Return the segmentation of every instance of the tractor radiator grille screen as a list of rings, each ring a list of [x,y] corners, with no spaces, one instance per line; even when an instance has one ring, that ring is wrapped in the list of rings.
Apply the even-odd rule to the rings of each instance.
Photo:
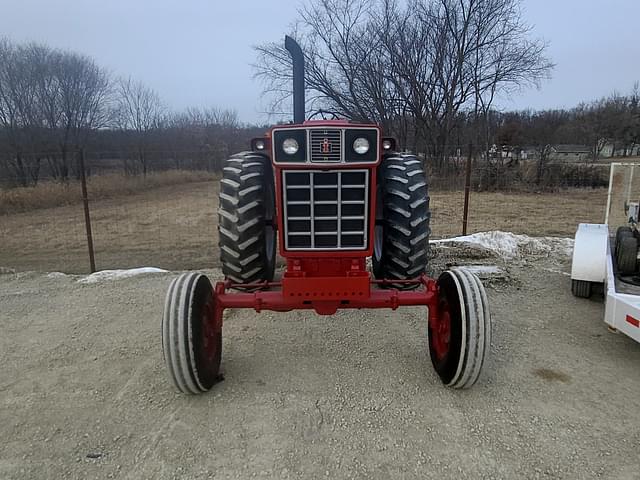
[[[311,158],[311,162],[340,162],[342,159],[342,134],[341,130],[333,129],[326,130],[324,129],[311,129],[310,131]]]
[[[369,181],[369,170],[354,170],[320,171],[298,170],[283,172],[282,183],[283,192],[285,249],[290,250],[363,250],[367,248]]]

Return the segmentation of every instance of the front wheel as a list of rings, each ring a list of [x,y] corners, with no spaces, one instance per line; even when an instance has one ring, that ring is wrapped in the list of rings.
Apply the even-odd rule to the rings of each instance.
[[[491,338],[491,320],[486,292],[479,278],[465,268],[456,267],[441,274],[437,281],[438,297],[437,315],[429,318],[428,335],[429,351],[433,366],[444,384],[449,387],[459,389],[468,388],[474,385],[478,379],[490,350]]]
[[[172,381],[177,388],[184,393],[195,394],[206,392],[221,378],[219,373],[222,349],[222,311],[218,307],[215,293],[209,280],[206,276],[196,273],[185,273],[173,280],[167,292],[162,323],[162,342],[163,356]]]

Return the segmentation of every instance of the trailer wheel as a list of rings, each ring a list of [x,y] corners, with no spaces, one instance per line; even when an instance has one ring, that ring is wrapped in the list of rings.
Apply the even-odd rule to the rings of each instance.
[[[226,277],[239,284],[273,280],[276,260],[276,232],[274,223],[275,211],[275,199],[273,178],[269,158],[261,154],[250,152],[244,152],[233,156],[226,161],[220,185],[219,204],[219,236],[220,256],[223,272]]]
[[[429,321],[428,332],[429,351],[433,366],[444,384],[449,387],[459,389],[472,387],[479,378],[485,361],[489,353],[491,341],[491,320],[486,293],[482,284],[478,277],[466,269],[457,267],[441,274],[437,282],[439,299],[438,310],[438,318]]]
[[[373,272],[376,279],[408,279],[418,277],[426,270],[429,256],[430,214],[427,180],[420,160],[414,155],[392,153],[385,156],[378,170],[378,184],[375,227],[374,235]],[[408,288],[404,285],[396,284],[394,288]]]
[[[619,273],[623,275],[628,275],[633,273],[636,271],[638,247],[638,239],[634,236],[621,236],[616,255],[616,260]]]
[[[181,391],[188,394],[196,394],[208,391],[220,378],[219,373],[222,349],[222,311],[216,308],[216,295],[208,278],[199,273],[185,273],[173,280],[167,292],[162,325],[163,356],[171,378],[176,387]]]
[[[588,281],[580,280],[576,280],[572,279],[571,291],[574,296],[581,298],[587,298],[591,297],[592,289],[592,282]]]
[[[623,237],[631,237],[633,236],[633,232],[631,228],[627,226],[620,226],[616,231],[616,236],[614,249],[616,254],[616,256],[618,251],[620,242]]]

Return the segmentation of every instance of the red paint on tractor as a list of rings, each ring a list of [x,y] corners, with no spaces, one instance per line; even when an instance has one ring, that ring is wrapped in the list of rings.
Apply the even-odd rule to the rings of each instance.
[[[446,338],[449,321],[440,319],[438,304],[438,291],[435,280],[424,275],[414,279],[402,280],[374,280],[366,266],[366,258],[372,256],[376,213],[376,189],[370,187],[368,196],[367,229],[368,246],[363,250],[286,250],[284,235],[278,235],[278,247],[280,255],[286,260],[286,269],[279,282],[261,282],[253,284],[235,284],[229,280],[217,283],[213,289],[219,313],[227,308],[250,308],[258,312],[265,310],[283,312],[299,309],[313,310],[320,315],[334,314],[338,309],[387,308],[394,310],[401,306],[429,306],[429,323],[440,325]],[[377,185],[377,170],[382,160],[382,133],[380,127],[374,124],[363,124],[341,120],[308,120],[301,123],[278,126],[277,129],[296,129],[312,127],[377,129],[379,142],[378,150],[379,154],[375,162],[359,163],[346,162],[325,164],[310,164],[305,162],[284,164],[272,163],[275,183],[275,223],[279,232],[284,232],[282,181],[283,171],[300,170],[368,170],[369,184],[373,187]],[[329,153],[334,147],[326,137],[321,144],[321,153]],[[415,290],[399,290],[393,287],[402,284],[420,287]],[[265,137],[270,146],[274,130],[270,130]],[[237,287],[244,291],[228,291]],[[215,319],[221,321],[222,314]]]
[[[286,269],[280,282],[265,282],[237,285],[230,281],[218,282],[213,290],[220,310],[228,308],[250,308],[256,311],[269,310],[283,312],[299,309],[308,309],[322,315],[330,315],[342,308],[389,308],[394,310],[401,306],[429,306],[429,322],[439,322],[437,301],[438,294],[435,280],[423,275],[415,279],[401,280],[374,280],[366,266],[366,258],[372,256],[376,213],[376,188],[371,188],[369,192],[366,230],[369,241],[366,250],[286,250],[284,235],[278,235],[279,254],[286,260]],[[360,164],[349,163],[313,164],[304,163],[272,164],[275,179],[275,223],[279,232],[284,232],[282,175],[284,170],[349,170],[355,168],[368,171],[370,185],[377,186],[377,171],[382,159],[382,137],[380,127],[374,124],[360,124],[342,120],[314,120],[296,124],[277,126],[278,129],[297,129],[309,127],[353,128],[364,127],[378,130],[377,137],[381,140],[378,149],[379,155],[375,162]],[[424,287],[407,291],[389,287],[405,284]],[[329,153],[333,147],[327,138],[321,143],[322,153]],[[238,286],[246,292],[228,292]],[[266,137],[270,144],[273,134],[270,130]]]
[[[253,284],[242,284],[242,289],[257,289],[249,293],[234,292],[229,294],[228,289],[240,286],[229,281],[216,283],[214,294],[221,310],[228,308],[251,308],[258,312],[265,310],[285,312],[297,309],[315,310],[317,314],[326,315],[333,314],[339,309],[386,308],[394,310],[401,306],[429,306],[429,321],[438,322],[436,303],[438,299],[436,281],[424,275],[416,279],[392,282],[404,284],[420,285],[424,288],[408,291],[401,291],[392,288],[386,289],[371,288],[371,285],[383,285],[389,281],[372,281],[368,272],[357,277],[302,277],[291,279],[292,283],[288,285],[286,277],[282,282],[264,282]],[[335,289],[339,283],[344,291],[339,292]],[[341,293],[336,297],[328,293]],[[367,286],[363,287],[366,280]],[[350,283],[344,279],[350,279]],[[324,292],[319,288],[325,288]]]
[[[442,361],[447,355],[449,353],[451,337],[451,316],[450,307],[446,297],[443,295],[439,295],[438,309],[437,314],[430,318],[431,333],[433,337],[433,344],[436,355],[439,361]]]
[[[306,121],[302,124],[293,124],[276,127],[280,130],[286,128],[297,129],[312,126],[341,127],[345,128],[364,127],[377,130],[380,143],[378,150],[379,154],[376,162],[368,162],[364,164],[348,163],[310,164],[305,162],[282,164],[273,163],[272,167],[274,172],[276,225],[279,232],[285,232],[283,214],[284,208],[282,181],[283,171],[298,170],[302,171],[315,170],[343,170],[347,171],[355,168],[369,171],[369,185],[377,186],[377,171],[382,159],[382,132],[379,126],[374,124],[361,124],[340,120],[314,120]],[[324,263],[331,259],[347,257],[358,257],[364,262],[366,257],[371,257],[373,253],[373,244],[375,221],[369,221],[367,226],[367,238],[370,239],[367,249],[355,251],[346,249],[334,250],[298,250],[291,251],[286,249],[284,235],[278,235],[278,246],[280,255],[288,260],[295,258],[299,259],[308,258]],[[369,192],[368,219],[375,219],[376,197],[376,188],[371,188]],[[273,134],[273,128],[269,133],[269,139]]]
[[[640,320],[636,319],[629,315],[627,315],[626,318],[626,322],[636,327],[640,328]]]

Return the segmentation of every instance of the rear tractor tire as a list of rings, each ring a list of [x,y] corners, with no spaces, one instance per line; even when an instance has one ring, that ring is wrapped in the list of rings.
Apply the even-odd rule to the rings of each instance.
[[[414,155],[391,153],[384,157],[378,171],[377,180],[378,184],[376,212],[376,223],[374,233],[373,274],[378,279],[404,280],[418,277],[427,270],[429,255],[430,215],[427,179],[420,160]],[[408,288],[401,284],[394,284],[395,288]]]
[[[216,295],[208,278],[199,273],[185,273],[173,280],[167,293],[162,323],[162,347],[164,360],[172,381],[181,392],[189,394],[198,394],[208,391],[221,377],[219,371],[221,362],[222,344],[222,311],[216,308]]]
[[[226,161],[220,186],[219,203],[219,235],[220,257],[224,276],[236,283],[242,284],[273,280],[275,270],[276,258],[275,200],[273,176],[269,158],[261,154],[250,152],[244,152],[233,156]]]
[[[437,320],[429,321],[428,330],[429,351],[433,366],[444,384],[449,387],[459,389],[469,388],[474,385],[480,376],[484,364],[490,352],[491,338],[491,321],[487,295],[479,278],[468,270],[461,267],[456,267],[442,273],[437,281],[439,299]]]

